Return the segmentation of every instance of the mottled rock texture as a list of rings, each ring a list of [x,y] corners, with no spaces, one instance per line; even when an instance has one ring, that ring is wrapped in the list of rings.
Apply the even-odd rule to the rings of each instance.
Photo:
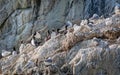
[[[12,75],[18,74],[25,75],[38,75],[38,73],[41,75],[46,75],[46,73],[51,73],[47,75],[120,75],[120,14],[114,14],[114,7],[116,4],[116,2],[120,3],[120,1],[118,0],[0,0],[0,54],[3,49],[12,51],[11,50],[15,45],[16,50],[19,51],[19,46],[20,40],[22,40],[26,43],[27,43],[21,53],[20,53],[16,55],[11,55],[4,57],[0,60],[0,74],[7,75],[5,74]],[[45,42],[40,46],[37,47],[37,48],[31,45],[29,40],[32,34],[36,31],[43,30],[40,32],[42,36],[41,40],[44,41],[44,37],[46,34],[47,29],[51,30],[53,28],[59,28],[63,26],[64,26],[65,22],[69,20],[73,22],[73,23],[77,23],[79,25],[78,29],[72,32],[73,29],[68,33],[64,35],[62,34],[55,37]],[[88,24],[86,23],[82,25],[80,23],[82,19],[90,19],[90,18],[94,13],[98,14],[100,16],[104,16],[105,18],[102,17],[96,20],[93,20],[95,24]],[[51,66],[46,67],[44,63],[44,61],[50,56],[53,61]],[[48,72],[45,71],[48,70]],[[85,21],[87,20],[82,20]],[[1,54],[0,57],[1,59]]]
[[[9,50],[14,46],[18,47],[19,40],[21,39],[26,40],[34,31],[42,29],[43,27],[47,25],[49,29],[54,28],[52,27],[58,28],[64,25],[65,21],[69,20],[82,19],[91,17],[94,13],[96,13],[100,16],[103,15],[107,17],[109,14],[113,13],[113,8],[115,5],[116,0],[1,0],[0,3],[0,45],[0,49],[9,49]],[[119,0],[116,1],[119,2]],[[9,44],[8,42],[9,40]]]
[[[109,17],[109,20],[111,23],[106,25],[106,19],[108,19],[108,18],[104,19],[98,19],[95,24],[91,24],[91,25],[88,24],[79,26],[78,30],[74,32],[70,32],[65,35],[59,35],[54,38],[51,39],[46,42],[41,46],[39,46],[36,48],[30,44],[27,44],[24,48],[21,53],[16,55],[17,56],[11,55],[7,56],[2,58],[0,61],[1,70],[3,74],[30,74],[34,75],[37,73],[41,74],[46,75],[46,73],[49,73],[49,75],[92,75],[119,75],[120,73],[120,48],[120,41],[119,43],[120,37],[120,15],[112,15],[112,17]],[[49,56],[52,60],[52,65],[47,67],[45,66],[44,62]],[[31,61],[31,66],[30,64],[28,61]],[[49,72],[46,72],[46,70],[49,70]]]

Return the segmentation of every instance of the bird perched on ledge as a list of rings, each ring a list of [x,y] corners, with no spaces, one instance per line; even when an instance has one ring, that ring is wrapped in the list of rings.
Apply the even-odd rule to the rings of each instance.
[[[51,38],[54,38],[57,34],[55,31],[55,29],[52,29],[51,36]]]
[[[11,52],[4,50],[2,50],[2,57],[5,57],[11,54]]]
[[[37,43],[35,41],[35,38],[34,35],[31,41],[31,45],[35,46],[35,48]]]
[[[120,14],[120,5],[116,5],[114,9],[115,14]]]
[[[24,48],[25,48],[25,43],[24,45],[23,40],[21,40],[20,44],[21,44],[19,48],[20,55],[22,53]]]

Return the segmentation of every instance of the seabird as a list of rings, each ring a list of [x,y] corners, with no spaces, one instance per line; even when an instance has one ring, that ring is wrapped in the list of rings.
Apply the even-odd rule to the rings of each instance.
[[[36,37],[34,38],[41,39],[41,36],[39,32],[36,32],[34,36]]]
[[[52,65],[52,59],[50,57],[44,61],[45,66],[49,66]]]
[[[12,55],[16,56],[17,54],[16,49],[15,51],[15,47],[13,47],[13,50]]]
[[[38,33],[38,31],[34,33],[32,38],[34,38],[35,44],[37,46],[39,46],[41,42],[40,39],[41,41],[42,37],[40,33],[40,30]]]
[[[91,20],[95,20],[99,19],[99,15],[95,14],[93,14],[93,17],[92,15]]]
[[[24,48],[25,48],[25,44],[24,46],[22,39],[20,43],[21,43],[21,44],[19,48],[20,55],[22,53]]]
[[[13,50],[12,55],[16,56],[18,54],[16,53],[18,52],[14,51]]]
[[[72,22],[68,21],[67,22],[66,24],[67,28],[71,28],[72,26]]]
[[[114,9],[115,13],[116,14],[120,14],[120,5],[116,5]]]
[[[35,38],[34,35],[31,41],[31,45],[36,46]]]
[[[11,54],[11,52],[4,50],[2,50],[2,57],[5,57]]]
[[[51,36],[51,38],[54,38],[56,35],[56,33],[54,29],[52,29]]]

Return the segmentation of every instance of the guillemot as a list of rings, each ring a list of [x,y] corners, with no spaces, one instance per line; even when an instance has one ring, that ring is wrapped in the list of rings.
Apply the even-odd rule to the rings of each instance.
[[[120,5],[116,5],[114,9],[115,14],[120,14]]]
[[[51,37],[52,38],[53,38],[57,35],[54,28],[53,30],[52,28]]]
[[[93,17],[92,15],[91,20],[95,20],[99,19],[99,15],[97,14],[93,14]]]
[[[41,39],[41,36],[39,32],[35,32],[34,37],[38,39]]]
[[[20,44],[19,50],[20,54],[22,53],[24,48],[25,48],[25,46],[23,42],[23,40],[21,40],[20,42],[21,46]]]
[[[67,28],[71,28],[73,25],[71,21],[67,21],[66,24]]]
[[[12,55],[15,56],[17,55],[17,52],[14,46],[13,49]]]
[[[36,43],[37,44],[35,40],[35,39],[34,35],[31,41],[31,45],[32,45],[36,47]]]
[[[2,55],[1,53],[2,57],[5,57],[11,54],[11,52],[10,51],[2,50]]]

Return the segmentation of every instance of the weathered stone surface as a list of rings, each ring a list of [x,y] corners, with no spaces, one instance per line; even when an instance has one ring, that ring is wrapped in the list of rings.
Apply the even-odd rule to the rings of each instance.
[[[45,26],[47,25],[49,30],[50,29],[54,27],[57,28],[58,28],[62,27],[67,20],[71,20],[70,21],[77,19],[89,18],[90,17],[95,13],[99,15],[99,16],[103,15],[107,17],[108,16],[110,16],[107,14],[111,14],[116,3],[115,4],[115,0],[94,0],[96,1],[90,0],[85,0],[87,1],[81,0],[17,0],[10,0],[12,1],[6,0],[1,0],[0,3],[0,36],[2,37],[4,37],[0,39],[2,40],[6,40],[4,38],[7,37],[2,35],[6,34],[8,36],[12,34],[9,33],[16,33],[17,37],[16,35],[15,38],[11,39],[13,40],[16,38],[18,39],[12,42],[13,45],[7,48],[10,48],[14,46],[18,47],[13,43],[19,42],[17,41],[21,39],[26,40],[26,37],[25,39],[21,38],[17,38],[23,36],[23,35],[19,33],[26,32],[25,28],[26,28],[27,25],[24,24],[31,22],[32,22],[33,26],[32,27],[33,29],[30,28],[29,30],[31,30],[29,34],[28,35],[26,34],[28,36],[36,31],[41,29]],[[7,44],[7,42],[4,43]],[[1,45],[0,48],[2,48]],[[5,48],[5,46],[2,47]],[[118,2],[119,4],[119,1]]]
[[[46,69],[50,75],[105,75],[119,75],[120,73],[120,38],[120,15],[118,14],[114,14],[113,16],[114,10],[114,6],[119,3],[120,3],[119,0],[0,0],[0,54],[2,49],[3,50],[7,50],[12,51],[14,46],[15,46],[16,50],[19,51],[19,46],[20,40],[23,40],[27,44],[20,54],[7,56],[1,59],[0,58],[0,73],[11,75],[18,74],[25,74],[25,75],[29,74],[29,75],[38,73],[41,74],[45,74]],[[49,40],[45,42],[44,40],[48,29],[51,33],[52,28],[60,28],[64,26],[64,25],[68,20],[72,22],[74,24],[78,24],[77,31],[74,25],[70,30],[67,31],[70,31],[66,34],[57,35],[56,37]],[[29,43],[29,39],[35,31],[40,31],[40,33],[42,37],[42,44],[36,48]],[[87,24],[87,22],[84,24],[80,23],[82,19],[88,19],[91,21],[89,18],[95,13],[99,15],[99,16],[103,15],[105,17],[101,17],[97,20],[93,20],[94,24],[90,23]],[[50,56],[53,61],[51,66],[46,67],[44,63],[44,60],[48,58]],[[30,65],[30,64],[32,64],[32,69]],[[88,20],[83,20],[84,22]],[[115,2],[117,1],[118,3]]]
[[[120,30],[119,25],[120,27],[120,22],[117,20],[120,18],[119,15],[115,15],[111,17],[108,18],[112,19],[112,24],[105,25],[107,24],[103,23],[105,22],[105,19],[99,22],[98,21],[94,24],[90,26],[91,30],[87,29],[90,31],[88,32],[87,30],[83,32],[81,29],[82,25],[79,28],[75,33],[69,32],[65,35],[59,35],[54,38],[52,38],[46,42],[41,46],[39,46],[36,48],[31,45],[32,44],[27,44],[23,50],[23,52],[22,53],[15,56],[12,55],[2,58],[0,61],[2,68],[2,73],[5,74],[14,74],[18,73],[27,74],[34,74],[33,71],[38,71],[35,73],[43,73],[43,74],[47,73],[46,71],[52,75],[60,74],[61,75],[71,74],[80,75],[78,74],[84,75],[88,75],[88,74],[92,75],[107,74],[114,75],[118,75],[120,74],[119,67],[120,66],[119,63],[120,47],[119,40],[120,34]],[[49,58],[47,57],[51,57],[52,61],[52,65],[47,67],[44,64],[45,59]],[[88,24],[85,24],[87,25],[83,27],[86,28]],[[31,64],[33,67],[30,67]],[[109,42],[112,41],[114,42]]]

